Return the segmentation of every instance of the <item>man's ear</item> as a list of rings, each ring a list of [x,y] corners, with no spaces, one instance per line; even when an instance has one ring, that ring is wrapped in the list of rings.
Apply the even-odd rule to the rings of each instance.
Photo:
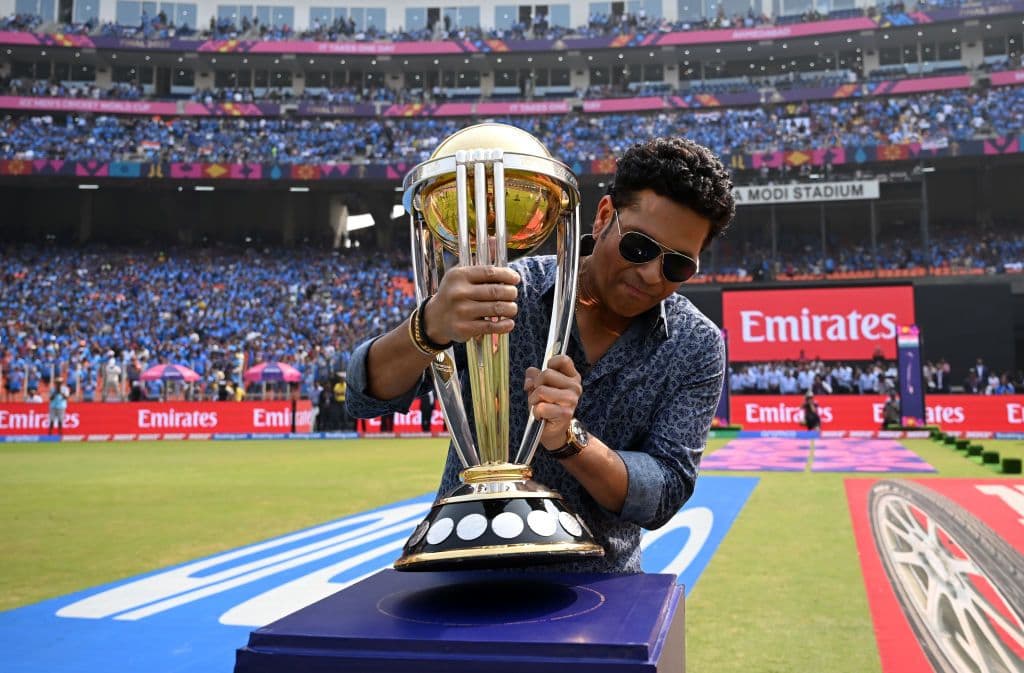
[[[612,224],[612,219],[614,215],[614,203],[609,195],[604,195],[599,202],[593,225],[593,232],[595,239],[600,239],[604,230]]]

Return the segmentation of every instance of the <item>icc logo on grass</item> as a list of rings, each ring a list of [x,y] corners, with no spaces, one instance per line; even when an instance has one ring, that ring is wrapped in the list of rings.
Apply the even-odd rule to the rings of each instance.
[[[189,606],[246,586],[250,594],[227,605],[211,603],[222,625],[252,627],[265,625],[311,604],[392,565],[410,533],[430,509],[432,498],[425,497],[353,516],[120,583],[57,609],[56,616],[64,618],[127,621],[137,621]],[[757,479],[735,481],[728,487],[744,492],[723,509],[720,504],[701,505],[699,494],[662,528],[644,533],[641,546],[644,551],[644,571],[677,574],[690,587],[737,515]]]

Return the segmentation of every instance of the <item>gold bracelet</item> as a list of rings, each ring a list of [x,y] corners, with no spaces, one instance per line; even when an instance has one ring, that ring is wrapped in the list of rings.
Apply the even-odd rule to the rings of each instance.
[[[419,324],[418,315],[419,307],[413,311],[410,317],[408,330],[411,342],[418,351],[424,355],[432,358],[442,351],[432,350],[423,340],[419,330]]]

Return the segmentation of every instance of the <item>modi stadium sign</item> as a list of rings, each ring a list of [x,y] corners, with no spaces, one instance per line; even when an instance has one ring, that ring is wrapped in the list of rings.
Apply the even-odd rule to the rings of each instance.
[[[729,360],[734,361],[764,361],[810,359],[837,360],[870,360],[879,349],[886,359],[896,358],[896,332],[899,325],[914,324],[913,287],[907,285],[859,288],[723,291],[723,324],[728,334]]]
[[[871,200],[878,199],[880,194],[879,182],[875,180],[863,181],[822,182],[799,184],[738,186],[733,189],[733,194],[736,205],[743,206],[774,204],[793,204],[819,202],[861,200]]]

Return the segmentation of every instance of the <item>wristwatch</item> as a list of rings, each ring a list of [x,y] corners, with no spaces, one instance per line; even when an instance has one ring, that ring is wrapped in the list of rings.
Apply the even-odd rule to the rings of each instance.
[[[570,420],[567,430],[566,444],[557,449],[550,451],[549,455],[554,458],[559,460],[563,460],[579,454],[589,443],[589,434],[578,419],[574,418]]]

